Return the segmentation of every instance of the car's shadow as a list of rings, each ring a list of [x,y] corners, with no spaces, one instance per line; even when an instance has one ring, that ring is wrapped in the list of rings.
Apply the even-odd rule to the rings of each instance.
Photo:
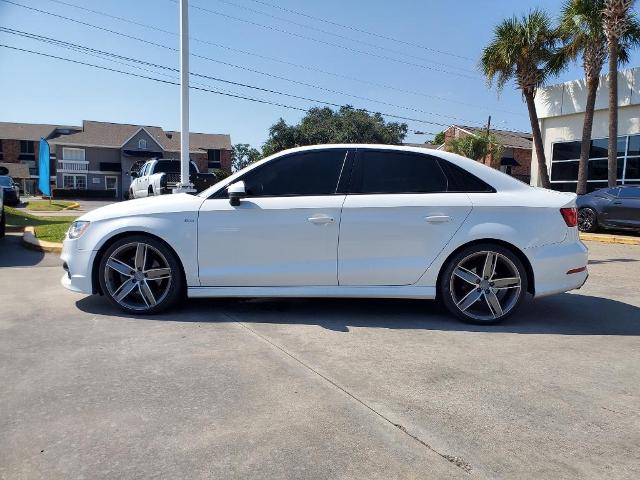
[[[580,335],[640,335],[640,307],[609,299],[578,294],[564,294],[526,302],[515,315],[501,324],[489,326],[464,324],[449,314],[436,302],[420,300],[360,299],[190,299],[178,308],[163,314],[151,316],[137,316],[124,314],[102,297],[96,296],[85,297],[77,302],[78,309],[94,315],[118,316],[150,321],[195,322],[239,322],[316,325],[335,331],[348,332],[350,327],[460,331],[496,333]]]

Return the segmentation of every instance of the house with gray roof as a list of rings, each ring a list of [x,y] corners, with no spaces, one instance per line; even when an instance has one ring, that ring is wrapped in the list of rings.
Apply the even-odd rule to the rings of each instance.
[[[180,159],[180,132],[166,131],[160,127],[92,121],[83,121],[82,126],[41,125],[0,122],[0,162],[22,176],[12,175],[22,183],[25,193],[35,193],[38,178],[38,143],[41,137],[49,142],[51,154],[51,179],[57,189],[94,190],[93,194],[103,193],[120,199],[125,196],[131,182],[130,171],[148,158]],[[219,169],[230,171],[231,163],[231,140],[229,134],[190,133],[190,159],[197,164],[202,173]]]

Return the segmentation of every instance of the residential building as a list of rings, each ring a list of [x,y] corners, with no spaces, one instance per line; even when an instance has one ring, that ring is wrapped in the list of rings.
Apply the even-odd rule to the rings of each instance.
[[[499,169],[504,172],[527,183],[530,181],[531,171],[532,147],[532,133],[524,132],[494,129],[490,129],[490,133],[494,135],[497,141],[505,147],[499,162]],[[467,135],[475,135],[486,132],[486,128],[482,127],[472,127],[461,125],[451,125],[445,132],[445,144],[440,148],[444,149],[445,145],[453,138],[463,137]],[[496,164],[489,156],[481,161],[487,165]]]
[[[541,130],[545,155],[549,171],[552,188],[564,191],[576,191],[578,170],[586,100],[586,87],[584,79],[580,79],[539,89],[535,99]],[[617,149],[618,153],[617,176],[619,184],[640,184],[640,68],[636,67],[618,72],[618,128]],[[609,82],[607,76],[602,76],[596,97],[590,154],[588,165],[588,191],[607,186],[608,157],[608,102]],[[532,185],[540,185],[538,174],[538,159],[534,152],[532,163]]]
[[[532,148],[532,134],[525,132],[512,131],[491,129],[490,131],[505,148],[500,161],[499,169],[504,172],[521,180],[528,183],[530,180],[530,175]],[[452,125],[444,131],[445,135],[445,143],[439,145],[431,143],[403,143],[403,145],[430,149],[446,150],[446,144],[452,139],[485,132],[485,128],[472,127],[460,125]],[[497,162],[492,162],[490,156],[481,161],[488,165]]]
[[[38,166],[39,142],[41,138],[50,138],[55,135],[58,128],[66,128],[48,124],[32,124],[0,122],[0,165],[8,168],[9,174],[21,187],[22,191],[28,194],[35,194],[38,181]],[[55,162],[51,161],[51,172],[55,171]],[[51,180],[56,179],[53,175]]]
[[[113,190],[116,198],[124,198],[131,182],[130,172],[134,166],[150,158],[180,159],[180,132],[165,131],[161,127],[91,121],[84,121],[81,127],[58,126],[52,125],[36,127],[30,124],[0,123],[0,138],[13,137],[9,143],[13,145],[9,156],[3,152],[5,164],[10,164],[27,163],[30,169],[29,184],[23,189],[28,193],[34,193],[38,178],[37,163],[39,138],[45,138],[50,146],[52,164],[50,171],[56,188],[84,190],[100,190],[108,194]],[[190,133],[190,157],[202,172],[210,172],[217,169],[230,170],[231,162],[231,137],[225,134]],[[15,155],[16,142],[31,142],[30,153]]]

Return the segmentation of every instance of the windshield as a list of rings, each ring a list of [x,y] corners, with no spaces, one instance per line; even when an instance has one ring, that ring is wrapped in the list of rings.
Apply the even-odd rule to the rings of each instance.
[[[13,183],[11,177],[5,176],[0,176],[0,186],[5,187],[11,187]]]
[[[166,173],[180,173],[180,161],[163,160],[159,160],[156,166],[154,171],[157,173],[163,172]],[[194,164],[190,161],[189,168],[190,174],[196,173]]]

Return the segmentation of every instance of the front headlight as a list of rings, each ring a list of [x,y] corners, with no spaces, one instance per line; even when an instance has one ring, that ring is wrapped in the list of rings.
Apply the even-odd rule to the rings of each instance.
[[[71,225],[67,233],[68,239],[76,239],[83,235],[90,223],[89,221],[74,221]]]

